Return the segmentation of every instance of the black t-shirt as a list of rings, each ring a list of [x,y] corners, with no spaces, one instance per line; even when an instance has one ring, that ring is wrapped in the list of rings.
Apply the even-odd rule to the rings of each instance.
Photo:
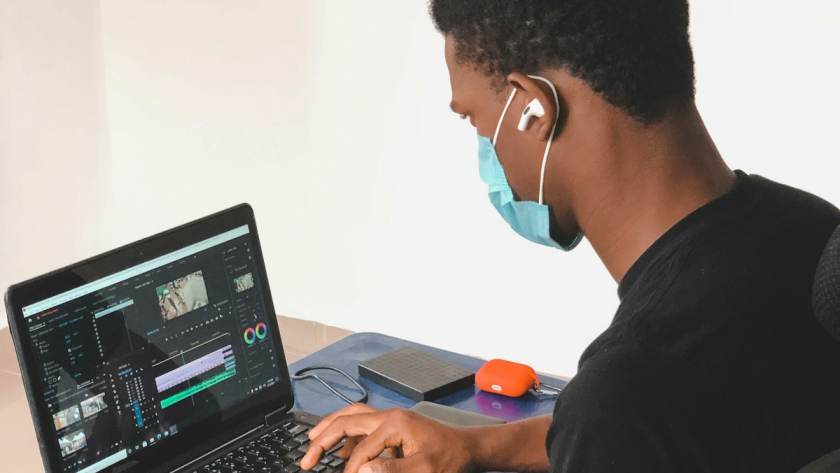
[[[791,472],[840,446],[840,343],[831,338],[816,322],[811,303],[811,288],[818,260],[833,230],[840,224],[840,211],[831,204],[802,191],[740,172],[733,190],[692,213],[669,230],[642,255],[619,284],[620,305],[610,327],[587,348],[581,358],[578,372],[559,396],[546,443],[553,472]]]

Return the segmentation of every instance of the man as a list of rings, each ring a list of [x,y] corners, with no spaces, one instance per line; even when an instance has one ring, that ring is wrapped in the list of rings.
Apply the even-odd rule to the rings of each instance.
[[[364,406],[352,406],[328,417],[309,433],[314,442],[300,465],[312,468],[322,452],[346,437],[347,473],[442,471],[665,472],[792,471],[840,446],[840,347],[817,324],[811,306],[811,287],[819,256],[840,219],[840,210],[818,198],[760,177],[727,168],[695,107],[693,58],[688,36],[688,6],[686,0],[431,0],[431,15],[444,37],[452,90],[452,110],[470,120],[479,133],[479,175],[489,185],[491,202],[518,233],[532,241],[569,251],[585,235],[618,285],[620,305],[611,326],[582,354],[578,373],[559,396],[553,416],[492,427],[452,429],[403,411],[376,412]],[[397,458],[379,457],[390,448]]]

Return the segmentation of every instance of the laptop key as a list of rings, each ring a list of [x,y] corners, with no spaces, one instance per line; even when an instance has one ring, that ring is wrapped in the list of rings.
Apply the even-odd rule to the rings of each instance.
[[[272,461],[271,466],[275,467],[277,469],[287,466],[292,463],[292,460],[284,457],[279,458],[279,459]]]
[[[329,455],[333,456],[345,446],[346,440],[342,440],[337,444],[327,451],[326,454]]]
[[[308,427],[292,423],[287,423],[282,427],[261,436],[235,449],[215,460],[195,473],[302,473],[299,462],[308,449],[310,441],[308,437]],[[325,455],[311,471],[315,473],[337,473],[343,469],[344,461],[338,461],[343,466],[338,470],[330,466],[336,462],[337,458]]]
[[[289,433],[293,435],[297,435],[304,432],[308,432],[309,428],[299,425],[295,425],[294,427],[288,430]]]
[[[297,450],[295,450],[290,452],[285,455],[286,458],[289,458],[294,461],[298,460],[304,456],[304,453]]]

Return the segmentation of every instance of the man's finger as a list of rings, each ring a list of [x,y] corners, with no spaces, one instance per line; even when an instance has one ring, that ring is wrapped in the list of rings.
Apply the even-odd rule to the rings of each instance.
[[[305,469],[312,468],[318,461],[325,451],[329,450],[345,437],[364,436],[377,429],[382,421],[382,416],[380,412],[371,412],[364,414],[346,415],[338,416],[323,429],[318,435],[313,438],[305,456],[300,461],[301,467]]]
[[[345,473],[357,473],[360,467],[379,457],[382,453],[391,448],[396,448],[400,447],[402,438],[400,434],[400,426],[393,423],[386,423],[380,428],[371,433],[357,444],[352,453],[345,466]]]
[[[356,403],[331,414],[325,417],[314,427],[309,431],[309,438],[312,439],[318,436],[335,418],[346,415],[352,415],[373,412],[376,410],[371,407],[364,404]]]
[[[354,437],[348,437],[344,445],[338,453],[338,458],[346,459],[350,457],[355,447],[364,437],[359,436]]]

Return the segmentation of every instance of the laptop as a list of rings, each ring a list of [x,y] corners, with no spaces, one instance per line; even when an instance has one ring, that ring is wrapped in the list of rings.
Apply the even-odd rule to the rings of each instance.
[[[307,430],[321,419],[293,408],[295,402],[252,208],[244,204],[14,286],[6,294],[7,313],[45,469],[49,473],[229,472],[295,472],[308,444]],[[334,473],[344,468],[333,449],[315,468],[316,473]]]

